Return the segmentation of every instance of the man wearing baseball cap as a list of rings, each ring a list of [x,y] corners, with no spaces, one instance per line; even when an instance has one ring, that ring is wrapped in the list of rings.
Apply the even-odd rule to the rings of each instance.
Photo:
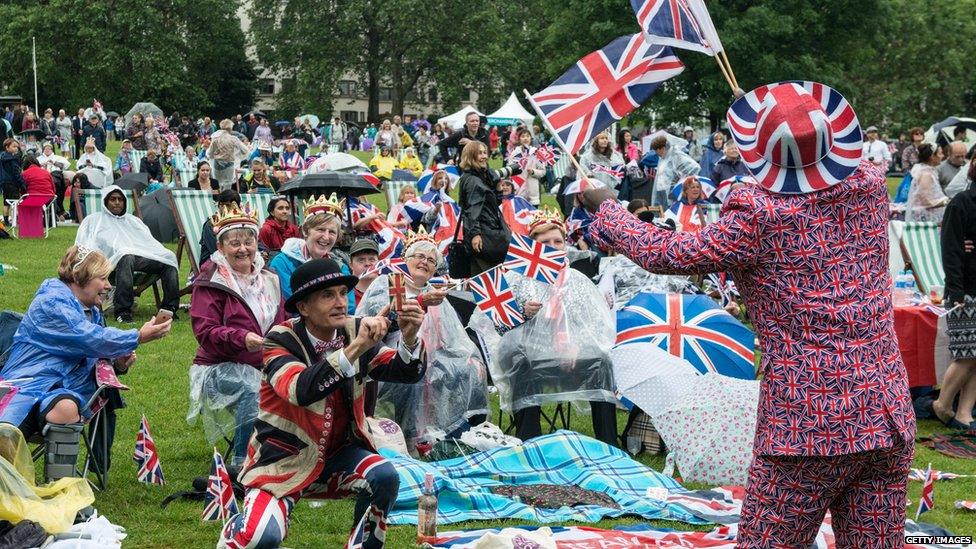
[[[373,433],[364,413],[364,389],[368,380],[416,384],[423,376],[425,369],[418,332],[425,315],[416,300],[406,300],[397,315],[402,338],[394,350],[381,343],[390,326],[384,309],[379,316],[356,318],[347,315],[346,293],[357,283],[357,277],[342,273],[339,265],[330,259],[312,259],[296,269],[290,280],[292,293],[284,305],[287,312],[299,315],[274,327],[264,339],[264,375],[259,392],[259,410],[246,459],[239,478],[247,489],[243,512],[232,517],[224,527],[218,547],[275,548],[287,535],[290,513],[299,498],[337,499],[356,494],[354,525],[347,547],[383,548],[385,539],[386,517],[396,500],[400,478],[392,465],[377,454],[372,442]]]
[[[902,547],[907,481],[916,426],[905,372],[894,331],[887,249],[888,192],[883,171],[862,158],[861,130],[853,109],[836,90],[814,82],[784,82],[761,87],[736,100],[727,114],[729,128],[755,181],[730,191],[719,220],[696,233],[666,231],[638,221],[602,189],[586,190],[581,199],[595,215],[589,234],[652,271],[681,274],[725,271],[732,275],[745,300],[761,343],[761,385],[754,450],[739,527],[738,547],[810,547],[828,509],[839,547]]]
[[[886,170],[891,161],[891,153],[889,152],[887,144],[879,139],[878,127],[872,125],[867,127],[865,131],[866,141],[864,141],[862,148],[862,158],[884,170]]]

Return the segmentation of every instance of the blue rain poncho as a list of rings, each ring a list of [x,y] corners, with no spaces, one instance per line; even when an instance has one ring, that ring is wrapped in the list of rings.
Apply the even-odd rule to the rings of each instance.
[[[138,329],[122,330],[102,326],[102,313],[93,308],[91,320],[87,317],[81,304],[66,284],[58,279],[47,279],[42,283],[15,334],[9,357],[0,375],[6,380],[30,379],[11,383],[18,389],[0,418],[0,421],[20,426],[36,403],[40,403],[39,411],[43,412],[64,395],[72,397],[82,409],[96,391],[95,362],[101,358],[112,360],[132,354],[138,345]]]

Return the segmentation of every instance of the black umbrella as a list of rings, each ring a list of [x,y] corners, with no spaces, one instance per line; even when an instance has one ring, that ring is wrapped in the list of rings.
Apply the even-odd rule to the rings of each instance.
[[[957,128],[963,128],[971,131],[976,132],[976,119],[971,118],[953,117],[949,117],[942,121],[933,125],[931,129],[936,133],[936,143],[941,146],[949,143],[952,139],[953,135]]]
[[[112,111],[110,111],[106,113],[107,118],[108,117],[112,117],[114,118],[120,116],[118,112]]]
[[[260,110],[258,109],[253,109],[244,115],[245,120],[248,117],[253,114],[255,117],[260,118],[267,118],[267,115]]]
[[[163,243],[175,241],[179,237],[179,233],[173,211],[165,189],[160,189],[152,193],[144,196],[139,201],[140,217],[156,240]]]
[[[124,175],[113,183],[125,190],[132,190],[139,194],[149,186],[149,173],[129,173]]]
[[[42,139],[45,135],[44,132],[39,129],[30,129],[22,131],[19,135],[24,138],[29,136],[33,136],[38,139]]]
[[[405,170],[396,169],[392,170],[391,179],[393,181],[408,181],[415,182],[419,179],[411,171]]]
[[[317,173],[300,175],[281,187],[278,193],[288,195],[293,198],[303,198],[316,194],[327,194],[334,193],[346,199],[347,219],[352,220],[349,198],[379,193],[378,189],[359,174],[331,171]]]

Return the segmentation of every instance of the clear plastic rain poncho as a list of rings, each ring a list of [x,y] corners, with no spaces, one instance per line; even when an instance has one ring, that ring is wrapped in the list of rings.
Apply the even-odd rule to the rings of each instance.
[[[99,250],[110,260],[113,270],[123,256],[132,255],[157,261],[178,269],[177,259],[174,253],[155,240],[145,222],[131,214],[113,215],[106,206],[103,210],[86,216],[78,229],[75,244]],[[118,186],[112,185],[102,189],[102,199],[103,205],[109,194],[116,191],[122,192]]]
[[[501,409],[509,412],[553,402],[580,401],[616,402],[611,360],[608,353],[615,340],[615,320],[598,288],[583,274],[567,267],[553,285],[547,285],[513,272],[507,272],[505,276],[520,306],[530,300],[542,303],[542,307],[533,318],[502,336],[492,360],[492,379],[499,391]]]
[[[679,182],[690,175],[697,175],[700,170],[700,165],[681,149],[686,145],[684,139],[665,133],[668,143],[668,151],[664,159],[658,164],[654,185],[655,191],[667,192],[670,196],[671,189]]]
[[[427,361],[427,368],[424,378],[416,384],[381,382],[375,416],[391,418],[398,423],[408,440],[421,437],[426,433],[442,432],[448,436],[463,426],[470,416],[488,413],[487,392],[487,369],[476,346],[469,338],[456,312],[445,299],[442,304],[428,307],[419,335],[423,343]],[[356,311],[357,316],[375,315],[390,302],[387,275],[381,275],[374,280],[364,294]],[[387,334],[385,343],[394,348],[399,341],[400,332]],[[417,297],[414,293],[408,292],[408,297]],[[428,284],[424,291],[432,289]]]
[[[202,419],[205,436],[209,444],[214,444],[225,437],[234,433],[239,426],[253,420],[257,414],[257,398],[262,378],[261,372],[249,364],[225,362],[211,365],[192,364],[190,370],[189,407],[187,417],[188,424],[194,425],[198,416]]]
[[[624,306],[636,295],[641,292],[660,293],[680,293],[689,294],[700,293],[696,285],[690,281],[687,276],[655,274],[647,271],[625,256],[619,255],[601,259],[598,285],[607,302],[615,310]]]

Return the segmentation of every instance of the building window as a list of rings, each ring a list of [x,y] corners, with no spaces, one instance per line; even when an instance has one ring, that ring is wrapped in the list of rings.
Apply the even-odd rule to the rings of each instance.
[[[438,101],[438,93],[436,89],[437,88],[430,88],[428,91],[428,101],[433,103]]]
[[[408,102],[417,102],[418,100],[417,93],[412,90],[408,90],[405,95],[404,100]]]
[[[474,96],[474,90],[471,88],[465,88],[465,91],[467,96],[467,100],[471,102],[475,101]]]
[[[378,91],[378,101],[392,101],[392,89],[389,87],[380,87]]]
[[[273,95],[275,92],[275,79],[261,79],[259,82],[258,93],[266,95]]]
[[[341,111],[340,113],[341,119],[347,122],[358,122],[359,116],[359,111]]]
[[[356,82],[351,80],[341,80],[339,83],[339,95],[342,97],[355,97],[356,93]]]

